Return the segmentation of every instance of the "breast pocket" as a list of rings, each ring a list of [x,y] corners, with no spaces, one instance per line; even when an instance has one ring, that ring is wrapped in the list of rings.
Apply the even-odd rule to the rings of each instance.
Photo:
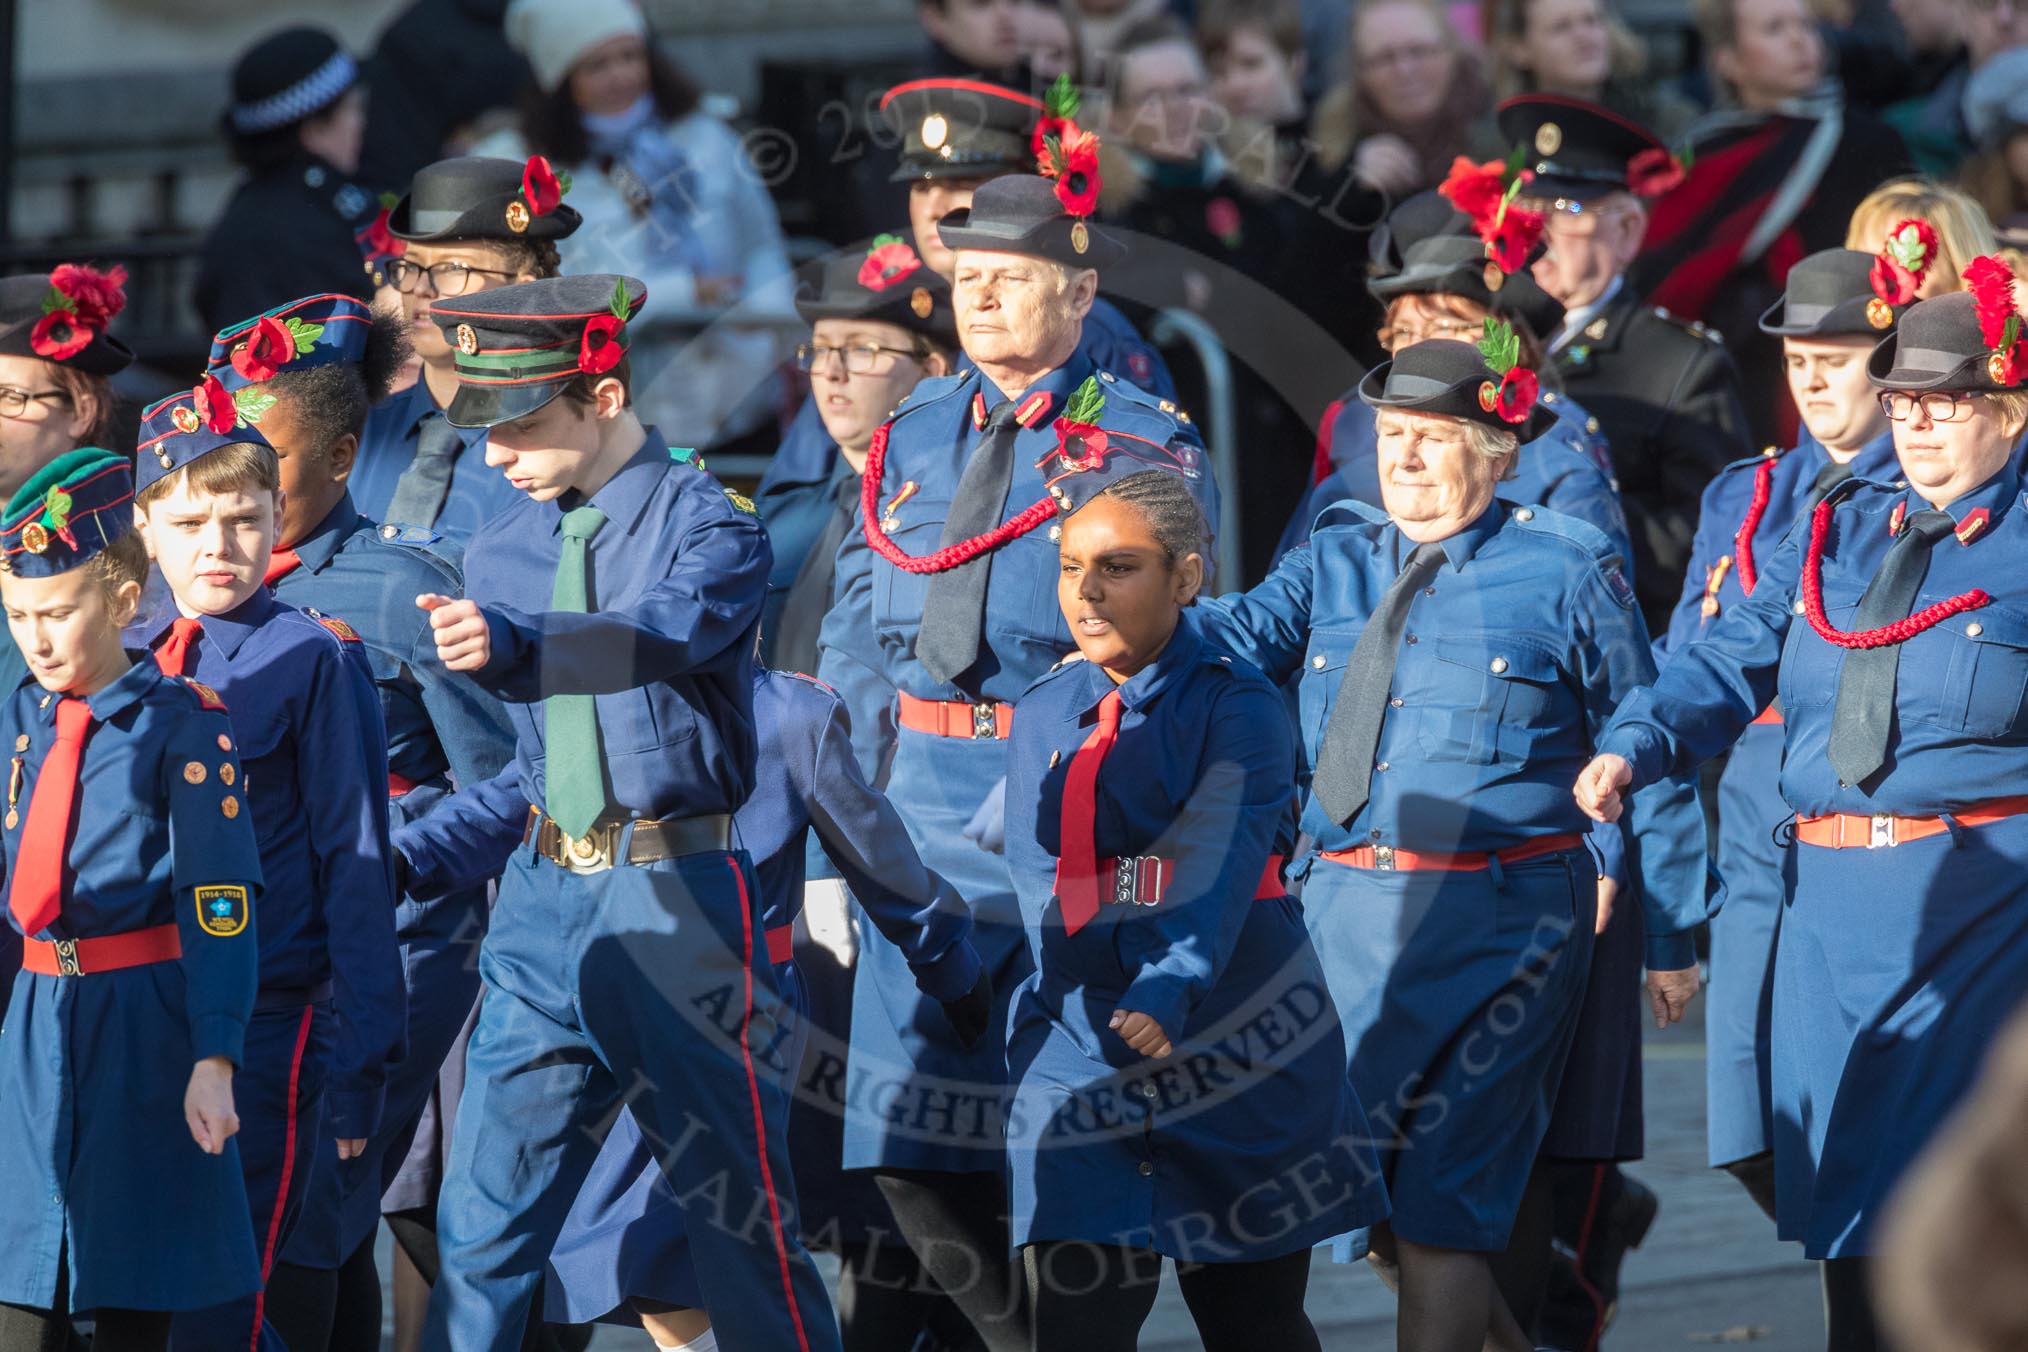
[[[1526,761],[1539,737],[1551,731],[1556,712],[1555,689],[1561,675],[1554,656],[1547,648],[1509,635],[1450,635],[1427,640],[1434,660],[1420,664],[1421,680],[1413,696],[1423,705],[1419,739],[1424,753],[1430,760],[1482,764]]]
[[[919,626],[931,574],[908,571],[877,558],[872,573],[872,596],[873,618],[876,629],[885,634],[912,632]],[[889,539],[907,555],[919,558],[935,553],[939,547],[944,525],[941,507],[935,520],[912,520],[888,532]]]
[[[1943,726],[1977,737],[2003,737],[2023,727],[2024,692],[2028,692],[2028,623],[2015,616],[1988,611],[1976,611],[1947,620],[1936,629],[1949,635],[1951,650],[1946,671],[1937,713]]]
[[[1299,719],[1304,744],[1313,762],[1356,639],[1355,634],[1314,633],[1311,642],[1311,650],[1304,660],[1298,686]]]
[[[1778,678],[1778,689],[1784,708],[1799,709],[1827,705],[1834,700],[1846,650],[1822,638],[1804,617],[1798,615],[1791,625],[1784,648]],[[1841,631],[1851,630],[1857,607],[1855,603],[1828,610],[1825,617],[1833,627]]]

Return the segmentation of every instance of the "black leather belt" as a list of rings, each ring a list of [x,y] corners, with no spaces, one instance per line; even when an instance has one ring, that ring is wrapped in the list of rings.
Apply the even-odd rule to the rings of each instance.
[[[723,851],[731,848],[731,816],[725,813],[686,818],[622,820],[597,824],[584,837],[572,837],[537,809],[531,808],[525,840],[531,839],[537,852],[552,862],[578,872],[597,872],[619,864],[640,865],[707,851]]]

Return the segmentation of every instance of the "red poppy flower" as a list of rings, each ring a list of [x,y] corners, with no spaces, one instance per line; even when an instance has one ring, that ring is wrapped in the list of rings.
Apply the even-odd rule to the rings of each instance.
[[[1918,277],[1883,253],[1875,258],[1869,276],[1872,289],[1877,297],[1893,306],[1907,305],[1915,300],[1920,281]]]
[[[1963,285],[1974,297],[1976,314],[1983,339],[1989,348],[1998,349],[2004,340],[2009,319],[2017,317],[2013,273],[2003,260],[1992,256],[1981,256],[1968,264],[1962,274]]]
[[[592,374],[601,374],[614,368],[624,355],[627,347],[619,340],[625,324],[617,315],[603,314],[588,319],[581,341],[579,364],[581,371]]]
[[[1628,166],[1628,189],[1636,195],[1645,198],[1659,197],[1679,186],[1687,176],[1680,161],[1665,148],[1652,147],[1634,156]]]
[[[1059,448],[1068,468],[1080,472],[1102,468],[1109,449],[1108,435],[1094,424],[1073,421],[1060,417],[1054,420],[1052,427],[1059,439]]]
[[[1206,205],[1205,216],[1206,226],[1211,234],[1229,247],[1236,247],[1241,239],[1242,216],[1237,204],[1229,197],[1220,196],[1212,199]]]
[[[232,396],[217,376],[208,374],[193,391],[193,406],[205,425],[214,433],[222,436],[231,433],[239,421],[238,410]]]
[[[1546,230],[1546,219],[1543,213],[1521,208],[1510,203],[1501,221],[1481,230],[1481,236],[1488,248],[1489,255],[1503,273],[1512,274],[1523,268]]]
[[[875,292],[882,291],[921,268],[921,260],[907,243],[897,240],[879,246],[870,251],[862,263],[856,278],[859,285]]]
[[[546,215],[555,210],[561,202],[563,189],[547,158],[538,155],[529,157],[524,168],[523,195],[531,213],[536,216]]]
[[[1101,185],[1097,149],[1097,138],[1089,133],[1075,132],[1064,144],[1065,165],[1056,182],[1056,196],[1069,214],[1079,217],[1089,216],[1097,208]]]
[[[407,242],[393,235],[389,225],[391,209],[383,207],[366,229],[361,240],[366,252],[373,257],[400,257],[405,251]]]
[[[298,355],[295,337],[286,327],[270,316],[262,316],[240,344],[236,345],[230,357],[231,366],[250,382],[261,382],[271,379]]]
[[[1517,365],[1503,375],[1497,393],[1495,410],[1502,419],[1510,423],[1519,424],[1527,420],[1535,404],[1539,389],[1538,378],[1534,370]]]
[[[1067,132],[1075,128],[1075,124],[1067,119],[1045,113],[1038,121],[1031,135],[1031,148],[1037,157],[1038,172],[1048,175],[1054,173],[1054,166],[1048,152],[1047,141],[1053,137],[1061,140]]]
[[[65,263],[54,269],[50,276],[51,286],[70,301],[80,323],[93,330],[101,330],[125,308],[124,286],[129,276],[123,266],[116,266],[105,272],[81,265]]]
[[[80,322],[72,312],[67,310],[55,310],[43,315],[31,330],[30,346],[38,355],[52,361],[64,361],[83,351],[96,336],[96,331]]]
[[[1457,156],[1446,178],[1437,191],[1476,224],[1490,220],[1505,193],[1504,166],[1498,162],[1479,164],[1464,156]]]

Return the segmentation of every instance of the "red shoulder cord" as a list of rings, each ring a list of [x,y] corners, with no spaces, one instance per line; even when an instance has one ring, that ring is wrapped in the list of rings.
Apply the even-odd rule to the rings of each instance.
[[[1815,633],[1833,645],[1850,649],[1868,649],[1899,644],[1958,614],[1987,605],[1992,598],[1983,590],[1975,589],[1930,606],[1902,620],[1871,630],[1848,633],[1833,628],[1826,617],[1821,595],[1821,555],[1834,505],[1828,498],[1814,510],[1810,542],[1804,561],[1801,583],[1806,615]]]
[[[1734,555],[1743,594],[1751,596],[1757,581],[1757,572],[1753,561],[1752,548],[1753,537],[1762,521],[1771,497],[1772,476],[1776,460],[1766,458],[1756,469],[1754,492],[1741,526],[1734,540]]]
[[[933,573],[952,569],[1033,530],[1057,514],[1057,506],[1051,498],[1042,499],[987,533],[942,548],[924,557],[911,556],[889,539],[879,522],[879,506],[885,456],[891,424],[883,424],[872,437],[862,478],[863,533],[868,545],[897,568],[913,573]]]

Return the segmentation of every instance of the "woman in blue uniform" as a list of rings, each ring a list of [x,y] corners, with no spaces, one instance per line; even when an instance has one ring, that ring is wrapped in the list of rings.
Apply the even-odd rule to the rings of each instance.
[[[1850,477],[1885,482],[1900,477],[1888,424],[1866,372],[1866,359],[1902,309],[1874,291],[1874,256],[1833,248],[1810,256],[1790,270],[1783,297],[1760,320],[1763,331],[1781,338],[1789,391],[1803,421],[1804,435],[1796,447],[1734,462],[1705,490],[1685,588],[1657,650],[1658,664],[1705,633],[1757,589],[1762,568],[1798,516],[1806,517],[1835,485]],[[1768,983],[1787,849],[1774,835],[1789,812],[1779,788],[1783,733],[1778,699],[1756,717],[1733,747],[1717,784],[1716,870],[1725,883],[1725,902],[1711,924],[1711,986],[1706,1016],[1709,1163],[1733,1174],[1772,1218],[1774,1203],[1768,1091]]]
[[[1282,699],[1265,678],[1202,638],[1185,613],[1204,583],[1204,518],[1180,476],[1151,470],[1116,481],[1067,519],[1061,543],[1060,606],[1081,653],[1032,685],[1018,704],[1009,748],[1007,854],[1037,969],[1016,993],[1008,1020],[1013,1241],[1021,1248],[1038,1352],[1131,1352],[1154,1300],[1162,1257],[1175,1259],[1182,1289],[1209,1352],[1321,1347],[1303,1309],[1312,1245],[1384,1219],[1387,1206],[1365,1121],[1342,1073],[1344,1045],[1300,911],[1281,880],[1295,772],[1289,741],[1274,734]]]
[[[11,632],[35,678],[7,694],[0,729],[13,756],[1,842],[10,922],[27,940],[0,1037],[0,1211],[8,1220],[0,1260],[0,1349],[39,1352],[66,1347],[71,1312],[95,1317],[101,1352],[166,1348],[170,1313],[249,1295],[261,1280],[237,1152],[233,1076],[254,1002],[256,953],[250,913],[263,881],[230,726],[215,696],[126,652],[120,632],[138,605],[148,555],[133,528],[133,475],[126,457],[89,447],[64,454],[21,485],[0,520],[0,591]]]
[[[2028,666],[2028,514],[2012,452],[2028,421],[2028,346],[2019,342],[2012,278],[2000,259],[1979,259],[1964,274],[1974,290],[1915,303],[1868,361],[1892,429],[1905,487],[1847,480],[1797,523],[1761,568],[1754,592],[1672,657],[1657,683],[1626,701],[1576,785],[1578,802],[1599,819],[1616,817],[1625,791],[1689,769],[1731,745],[1778,693],[1784,714],[1781,795],[1797,815],[1771,995],[1773,1140],[1778,1233],[1825,1262],[1830,1347],[1873,1347],[1864,1271],[1880,1209],[1901,1173],[1965,1091],[1998,1027],[2018,1003],[2028,946],[2028,716],[2021,697]]]
[[[1496,371],[1472,345],[1435,339],[1409,348],[1368,375],[1360,396],[1379,410],[1381,484],[1388,515],[1350,500],[1325,510],[1310,538],[1252,592],[1208,602],[1198,624],[1281,683],[1300,671],[1300,730],[1311,778],[1301,824],[1320,851],[1301,863],[1306,916],[1346,1032],[1351,1082],[1378,1138],[1395,1215],[1374,1237],[1375,1255],[1398,1270],[1403,1347],[1468,1350],[1530,1347],[1493,1285],[1488,1256],[1505,1247],[1549,1114],[1585,990],[1595,916],[1595,865],[1583,847],[1586,823],[1565,789],[1620,696],[1653,676],[1648,639],[1618,557],[1596,529],[1550,512],[1497,501],[1494,490],[1521,438],[1541,431],[1529,372],[1517,365]],[[1648,920],[1649,991],[1658,1023],[1679,1017],[1698,984],[1689,930],[1703,918],[1703,831],[1689,787],[1663,784],[1636,803],[1634,863]]]

